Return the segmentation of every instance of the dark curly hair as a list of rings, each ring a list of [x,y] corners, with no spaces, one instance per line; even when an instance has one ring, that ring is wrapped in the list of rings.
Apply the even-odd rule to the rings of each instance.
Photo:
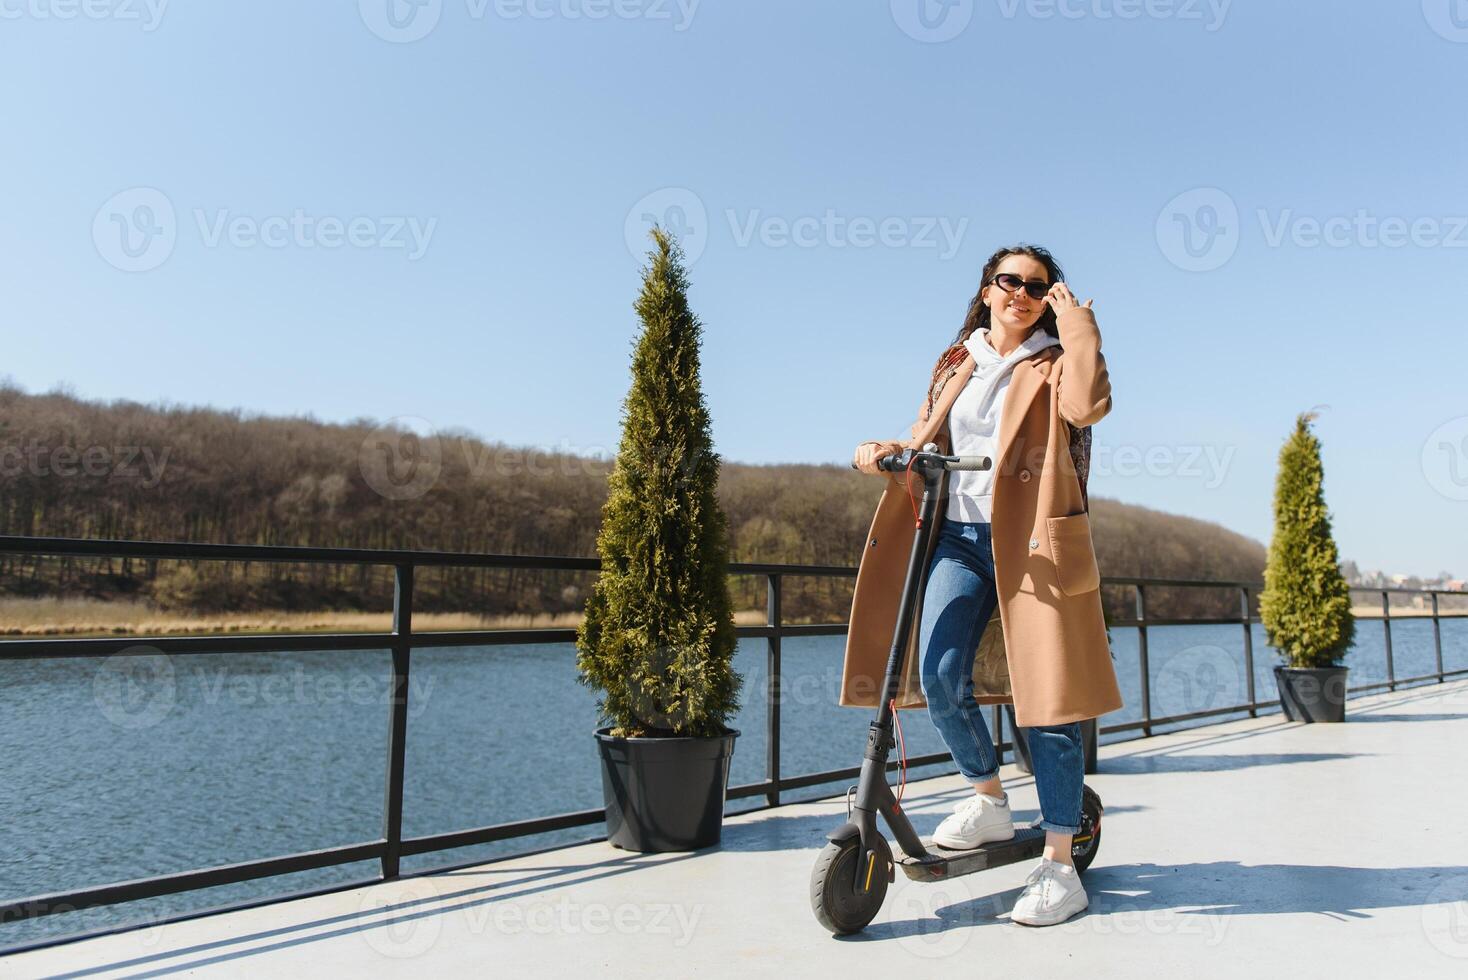
[[[970,302],[965,319],[954,340],[953,345],[962,344],[975,330],[988,327],[990,323],[990,310],[982,301],[983,288],[989,283],[1001,261],[1011,255],[1023,255],[1033,258],[1045,266],[1051,284],[1064,280],[1064,275],[1059,264],[1047,249],[1036,245],[1022,243],[1011,246],[1002,247],[995,251],[984,265],[978,289]],[[1053,337],[1058,338],[1055,313],[1047,303],[1036,325]]]

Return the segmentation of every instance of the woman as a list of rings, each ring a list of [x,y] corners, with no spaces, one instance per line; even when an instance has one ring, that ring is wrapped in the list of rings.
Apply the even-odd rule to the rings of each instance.
[[[1071,860],[1072,838],[1079,828],[1085,768],[1079,720],[1122,707],[1104,631],[1083,483],[1090,427],[1111,409],[1110,384],[1089,300],[1081,306],[1063,281],[1060,267],[1044,248],[1022,245],[998,250],[984,266],[981,283],[956,342],[941,356],[919,419],[908,443],[872,441],[858,446],[853,460],[862,472],[877,474],[877,459],[937,439],[941,452],[988,455],[995,461],[991,470],[952,472],[926,575],[917,636],[922,693],[933,721],[960,770],[976,789],[934,831],[935,844],[961,850],[1013,837],[1014,830],[996,751],[974,692],[975,656],[988,636],[997,607],[1012,690],[984,691],[984,702],[1012,701],[1027,737],[1046,836],[1044,851],[1010,917],[1029,925],[1055,924],[1088,907],[1088,899]]]

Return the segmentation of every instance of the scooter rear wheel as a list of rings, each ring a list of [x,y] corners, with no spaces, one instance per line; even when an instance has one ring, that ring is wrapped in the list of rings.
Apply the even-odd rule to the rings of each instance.
[[[885,899],[891,867],[890,851],[884,846],[880,847],[870,870],[862,857],[859,837],[838,843],[828,843],[817,858],[812,872],[810,896],[814,913],[821,925],[834,934],[846,935],[860,932],[875,918]],[[870,885],[866,892],[856,891],[857,882],[869,879]]]
[[[1079,831],[1072,839],[1072,861],[1077,872],[1083,873],[1093,861],[1099,848],[1101,835],[1100,822],[1103,808],[1098,794],[1088,786],[1084,786],[1082,812]]]

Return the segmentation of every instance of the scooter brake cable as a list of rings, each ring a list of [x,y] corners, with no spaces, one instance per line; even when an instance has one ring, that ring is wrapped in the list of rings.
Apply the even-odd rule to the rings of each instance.
[[[895,800],[900,803],[905,788],[907,765],[905,749],[905,742],[902,731],[900,717],[897,711],[894,698],[889,700],[898,738],[899,750],[899,784]]]

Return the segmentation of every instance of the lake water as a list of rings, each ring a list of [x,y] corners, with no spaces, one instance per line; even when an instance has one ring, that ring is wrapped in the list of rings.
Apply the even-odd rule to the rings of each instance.
[[[381,835],[387,740],[389,654],[381,652],[152,657],[124,665],[121,658],[0,663],[4,708],[0,715],[0,823],[7,837],[0,853],[0,896],[5,899],[376,839]],[[576,682],[572,644],[418,650],[413,657],[403,832],[414,836],[602,806],[593,692]],[[782,770],[787,776],[859,764],[870,711],[836,707],[844,638],[784,639],[785,704],[782,713]],[[1243,627],[1203,625],[1149,628],[1153,715],[1192,711],[1244,701]],[[0,948],[51,935],[373,876],[375,861],[0,926]],[[743,639],[735,664],[746,679],[730,785],[763,779],[766,748],[766,643]],[[605,832],[599,825],[405,860],[405,869],[417,869],[587,839]],[[1431,621],[1395,621],[1392,639],[1398,678],[1435,671]],[[1140,718],[1137,630],[1112,627],[1117,672],[1127,704],[1101,724]],[[1351,687],[1386,678],[1381,623],[1362,620],[1349,663]],[[1468,668],[1468,617],[1442,622],[1444,668]],[[909,755],[941,751],[942,745],[923,712],[902,713]],[[1280,659],[1253,627],[1257,698],[1276,699],[1272,668]],[[845,788],[840,782],[787,795],[793,800],[833,795]],[[729,813],[759,805],[762,797],[730,801]],[[947,764],[913,772],[916,777],[954,770]]]

